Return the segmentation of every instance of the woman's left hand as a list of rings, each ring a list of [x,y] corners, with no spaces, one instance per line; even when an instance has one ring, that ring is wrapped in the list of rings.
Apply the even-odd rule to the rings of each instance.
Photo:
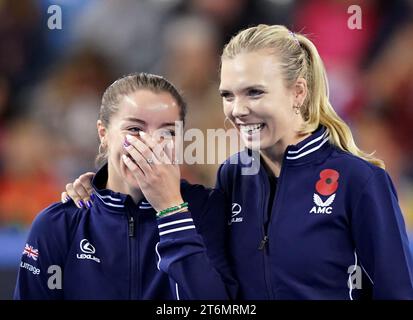
[[[126,136],[127,143],[125,145],[125,149],[129,155],[123,155],[122,160],[135,177],[146,199],[157,212],[184,202],[180,190],[180,172],[179,165],[173,161],[173,140],[166,141],[165,149],[151,137],[148,134],[141,132],[139,139],[131,135]]]

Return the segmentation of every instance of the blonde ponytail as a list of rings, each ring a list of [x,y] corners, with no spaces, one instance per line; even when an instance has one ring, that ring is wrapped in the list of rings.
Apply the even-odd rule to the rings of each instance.
[[[307,82],[308,91],[307,96],[301,108],[301,114],[305,122],[303,127],[299,133],[305,134],[310,133],[316,130],[320,124],[326,127],[329,133],[330,142],[342,150],[348,152],[365,160],[379,167],[384,168],[384,162],[360,150],[356,145],[350,129],[347,124],[343,121],[335,111],[329,101],[328,83],[325,70],[324,65],[315,46],[308,38],[303,35],[293,33],[283,26],[279,25],[258,25],[258,26],[246,29],[235,35],[224,48],[222,58],[230,59],[242,52],[251,52],[264,49],[273,49],[280,59],[282,69],[285,82],[289,86],[293,85],[299,77],[303,77]]]
[[[309,90],[308,98],[303,107],[304,112],[307,117],[305,117],[305,126],[301,133],[308,133],[314,131],[320,124],[324,126],[328,129],[330,137],[330,142],[343,150],[359,157],[381,168],[386,168],[383,161],[374,157],[370,154],[364,152],[358,148],[355,142],[351,131],[348,125],[341,119],[332,106],[329,100],[329,95],[328,82],[324,65],[318,52],[314,44],[309,39],[302,35],[296,35],[301,47],[305,50],[308,57],[308,74],[311,75],[308,82]]]

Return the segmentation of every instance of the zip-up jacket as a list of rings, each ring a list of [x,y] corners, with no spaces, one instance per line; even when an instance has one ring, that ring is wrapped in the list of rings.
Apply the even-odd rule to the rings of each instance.
[[[277,190],[270,204],[270,179],[259,156],[253,153],[250,158],[246,151],[234,155],[221,166],[218,173],[217,188],[223,190],[232,205],[232,210],[227,216],[229,227],[229,250],[231,254],[231,265],[240,287],[239,299],[358,299],[363,298],[386,299],[413,299],[413,266],[403,218],[398,203],[396,191],[389,176],[384,170],[342,150],[330,144],[327,130],[321,126],[316,132],[296,145],[288,146],[285,152],[281,172],[275,182]],[[258,167],[257,174],[251,174],[253,170],[244,170]]]
[[[229,274],[225,256],[225,231],[224,196],[219,192],[181,181],[181,190],[184,200],[189,203],[189,213],[178,214],[185,222],[186,231],[196,232],[189,249],[183,248],[177,251],[172,245],[173,235],[181,232],[173,227],[169,233],[161,236],[170,240],[159,246],[158,224],[153,207],[144,199],[136,205],[130,196],[102,188],[107,182],[107,166],[103,166],[97,173],[92,182],[95,198],[93,207],[89,209],[78,209],[72,201],[53,204],[38,215],[33,223],[22,255],[14,297],[18,299],[153,299],[161,300],[180,299],[224,299],[231,295],[222,279],[233,281],[229,276],[223,278],[220,273]],[[168,274],[160,270],[161,265]]]

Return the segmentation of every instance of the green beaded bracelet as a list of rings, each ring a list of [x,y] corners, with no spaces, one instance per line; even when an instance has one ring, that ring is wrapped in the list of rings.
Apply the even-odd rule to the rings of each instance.
[[[176,206],[170,207],[166,209],[162,210],[161,211],[157,213],[157,217],[161,217],[169,213],[183,208],[188,207],[188,202],[185,202],[181,204]]]

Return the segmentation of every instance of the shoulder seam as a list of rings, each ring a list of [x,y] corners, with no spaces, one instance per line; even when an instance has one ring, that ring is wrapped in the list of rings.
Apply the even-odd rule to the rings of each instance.
[[[369,176],[361,189],[361,191],[358,200],[357,200],[355,205],[354,208],[356,208],[358,207],[361,200],[363,194],[368,185],[372,179],[376,176],[377,172],[372,170],[372,172],[370,176]]]

